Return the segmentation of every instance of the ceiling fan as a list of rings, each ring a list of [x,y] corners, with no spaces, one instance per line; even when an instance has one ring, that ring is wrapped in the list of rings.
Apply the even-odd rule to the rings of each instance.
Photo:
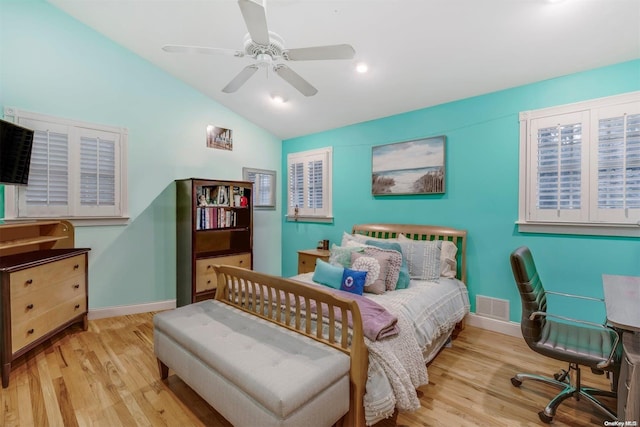
[[[244,38],[244,51],[230,49],[196,46],[174,45],[165,45],[162,49],[167,52],[174,53],[193,53],[223,55],[254,58],[256,62],[247,66],[242,70],[221,90],[226,93],[232,93],[236,91],[260,68],[272,67],[274,72],[305,96],[312,96],[317,93],[317,89],[285,64],[275,62],[281,59],[287,61],[326,60],[333,60],[352,59],[355,54],[354,48],[348,44],[329,45],[294,49],[285,49],[283,39],[277,34],[268,30],[265,6],[250,0],[238,0],[239,6],[248,31]]]

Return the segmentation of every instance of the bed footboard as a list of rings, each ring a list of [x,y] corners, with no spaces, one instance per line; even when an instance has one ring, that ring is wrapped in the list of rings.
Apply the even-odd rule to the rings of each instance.
[[[279,277],[230,266],[215,266],[218,275],[216,299],[239,309],[342,351],[350,356],[350,399],[349,412],[342,421],[344,426],[364,427],[365,423],[363,400],[368,368],[368,352],[364,342],[363,327],[359,309],[355,301],[326,292],[319,288]]]

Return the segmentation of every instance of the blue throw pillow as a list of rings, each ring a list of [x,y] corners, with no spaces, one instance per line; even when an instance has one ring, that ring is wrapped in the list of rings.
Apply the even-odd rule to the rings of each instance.
[[[330,264],[320,259],[316,259],[316,265],[312,279],[313,281],[335,289],[340,289],[342,281],[343,275],[345,269],[343,267]]]
[[[403,253],[402,248],[400,244],[396,242],[387,242],[379,240],[367,240],[365,244],[383,249],[399,251],[402,255],[402,263],[397,283],[395,289],[404,289],[409,286],[410,278],[408,264],[407,260]]]
[[[350,292],[355,294],[362,295],[363,293],[367,272],[363,271],[353,270],[345,267],[342,277],[340,289],[344,291]]]

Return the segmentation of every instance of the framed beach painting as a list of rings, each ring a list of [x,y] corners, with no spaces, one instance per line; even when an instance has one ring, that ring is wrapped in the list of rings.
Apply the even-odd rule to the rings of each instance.
[[[373,196],[384,195],[421,194],[437,194],[445,192],[445,150],[446,136],[438,136],[377,146],[372,147],[372,192]]]

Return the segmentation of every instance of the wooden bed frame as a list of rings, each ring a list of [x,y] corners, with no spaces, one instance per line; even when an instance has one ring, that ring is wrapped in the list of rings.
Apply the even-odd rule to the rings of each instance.
[[[368,369],[368,350],[364,342],[363,328],[359,308],[354,301],[336,295],[322,289],[296,281],[229,266],[215,266],[218,273],[218,287],[215,298],[246,312],[316,340],[348,354],[351,360],[350,377],[350,400],[349,413],[341,420],[344,427],[365,427],[365,421],[363,401]],[[352,232],[378,238],[395,238],[399,233],[415,240],[450,240],[458,246],[457,277],[464,281],[466,277],[466,231],[438,226],[398,224],[363,224],[354,226]],[[324,321],[329,327],[324,331],[320,328],[312,328],[312,314],[303,307],[310,307],[310,302],[314,302],[316,306],[326,307]],[[352,334],[351,340],[346,339],[348,327],[345,323],[348,317],[352,318],[351,330]],[[250,298],[238,297],[249,294]],[[342,313],[338,317],[334,313]]]

